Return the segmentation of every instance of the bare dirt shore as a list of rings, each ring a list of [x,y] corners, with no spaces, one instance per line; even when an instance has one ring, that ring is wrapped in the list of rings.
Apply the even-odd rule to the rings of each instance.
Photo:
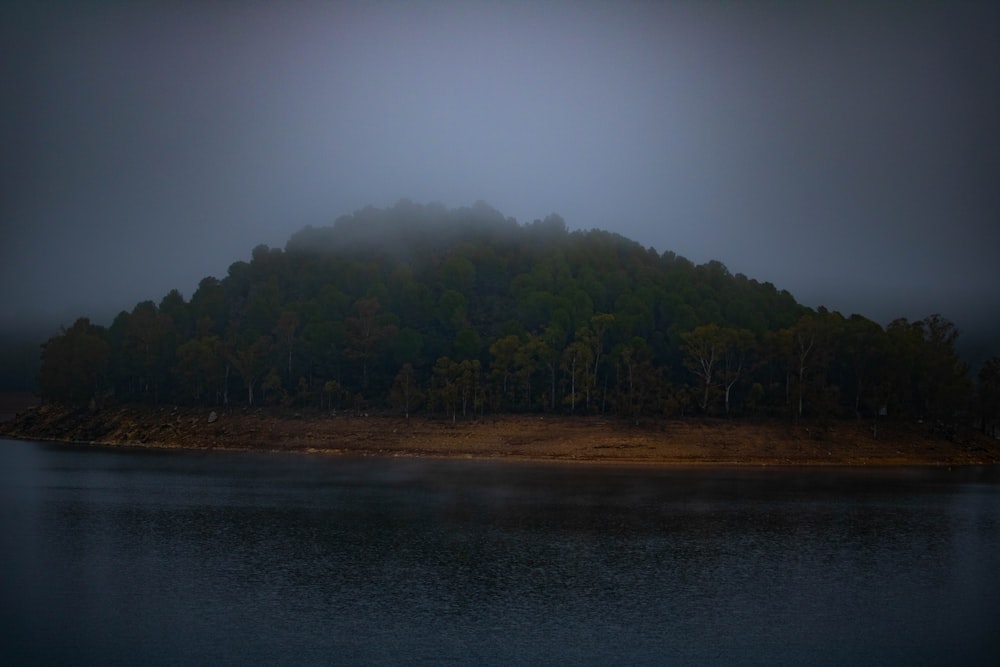
[[[111,445],[168,448],[247,450],[367,456],[437,457],[669,465],[1000,465],[1000,442],[969,429],[958,433],[917,423],[881,422],[875,438],[870,422],[844,421],[824,425],[728,420],[649,420],[636,425],[612,418],[532,416],[503,416],[452,420],[432,417],[351,416],[277,410],[212,410],[200,408],[115,406],[95,411],[54,406],[32,407],[0,425],[0,435],[17,438]]]

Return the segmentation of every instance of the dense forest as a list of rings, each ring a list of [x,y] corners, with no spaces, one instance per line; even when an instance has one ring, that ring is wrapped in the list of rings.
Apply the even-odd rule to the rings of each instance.
[[[338,219],[333,226],[302,229],[282,249],[255,246],[250,260],[232,263],[225,278],[204,277],[188,302],[175,289],[158,302],[143,301],[104,328],[82,318],[44,343],[38,385],[45,400],[101,405],[113,402],[171,403],[212,406],[281,405],[289,408],[440,414],[456,420],[497,413],[606,414],[637,420],[646,417],[700,415],[810,419],[897,417],[923,419],[931,423],[994,423],[1000,409],[1000,358],[989,359],[974,379],[955,350],[956,327],[938,314],[915,322],[900,318],[884,327],[864,317],[802,307],[788,292],[729,271],[718,261],[697,265],[671,252],[662,253],[605,230],[570,231],[557,215],[522,225],[483,204],[455,210],[403,202],[388,210],[369,208]]]

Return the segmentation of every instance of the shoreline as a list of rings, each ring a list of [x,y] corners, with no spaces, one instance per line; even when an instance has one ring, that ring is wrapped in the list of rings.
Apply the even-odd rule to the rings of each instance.
[[[307,411],[186,408],[171,406],[113,406],[94,411],[49,405],[29,409],[0,424],[0,437],[89,445],[165,449],[275,452],[370,457],[434,458],[656,466],[969,466],[1000,465],[1000,442],[970,429],[957,433],[944,433],[919,423],[879,422],[878,437],[873,437],[870,423],[846,419],[827,423],[747,422],[731,419],[648,419],[636,425],[610,417],[579,417],[540,415],[501,415],[453,420],[431,416],[337,415]]]

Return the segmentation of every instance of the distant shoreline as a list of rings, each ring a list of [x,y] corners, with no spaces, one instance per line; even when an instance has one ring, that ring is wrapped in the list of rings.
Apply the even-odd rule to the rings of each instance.
[[[921,424],[882,422],[875,438],[870,423],[851,420],[837,421],[822,426],[814,423],[759,422],[719,419],[644,420],[638,426],[613,418],[530,415],[504,415],[452,420],[438,417],[351,416],[269,409],[256,410],[134,406],[113,406],[95,412],[52,405],[31,408],[0,425],[0,437],[113,446],[202,450],[230,450],[364,456],[453,458],[606,464],[665,465],[773,466],[1000,465],[1000,443],[971,429],[946,436]]]

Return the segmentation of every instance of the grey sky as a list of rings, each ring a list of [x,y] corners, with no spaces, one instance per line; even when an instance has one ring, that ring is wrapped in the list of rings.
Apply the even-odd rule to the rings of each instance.
[[[1000,15],[989,3],[728,3],[241,3],[149,2],[59,3],[9,10],[0,29],[3,83],[0,288],[2,329],[27,320],[64,322],[86,313],[100,320],[176,287],[188,298],[204,275],[222,276],[258,242],[280,247],[303,224],[324,224],[366,205],[389,206],[402,198],[457,207],[483,200],[523,223],[556,211],[574,228],[606,228],[698,262],[718,259],[733,270],[787,289],[804,303],[887,320],[940,312],[964,329],[985,328],[1000,315]]]

